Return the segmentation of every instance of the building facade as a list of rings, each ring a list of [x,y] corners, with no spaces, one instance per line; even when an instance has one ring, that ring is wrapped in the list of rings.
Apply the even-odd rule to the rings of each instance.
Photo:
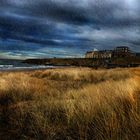
[[[94,51],[90,51],[85,54],[85,58],[93,58],[94,57],[93,53],[94,55]]]
[[[112,51],[108,50],[104,50],[100,51],[91,51],[86,53],[85,58],[90,58],[101,59],[99,58],[104,59],[108,58],[108,59],[112,57]]]
[[[132,53],[129,48],[130,47],[122,46],[118,46],[120,47],[116,47],[113,52],[113,57],[121,58],[125,57],[129,57],[133,54]]]
[[[129,47],[125,46],[121,46],[117,47],[113,50],[107,50],[95,51],[91,51],[86,53],[85,58],[91,58],[100,59],[104,59],[119,58],[126,57],[130,57],[134,55],[130,50]]]

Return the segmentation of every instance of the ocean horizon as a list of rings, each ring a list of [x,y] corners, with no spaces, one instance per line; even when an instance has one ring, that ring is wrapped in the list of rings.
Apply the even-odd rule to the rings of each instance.
[[[21,60],[16,60],[4,59],[0,59],[0,71],[4,71],[19,70],[28,70],[39,69],[43,69],[56,68],[57,66],[42,65],[36,65],[23,63],[23,61]]]

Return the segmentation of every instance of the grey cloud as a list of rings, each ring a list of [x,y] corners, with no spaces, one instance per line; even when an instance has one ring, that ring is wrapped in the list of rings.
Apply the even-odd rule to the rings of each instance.
[[[37,49],[38,50],[45,48],[45,47],[53,49],[53,47],[56,51],[56,56],[58,51],[56,48],[67,50],[69,46],[77,53],[79,49],[79,54],[83,54],[84,52],[93,48],[110,48],[116,45],[123,45],[125,44],[131,46],[135,50],[139,50],[140,40],[139,36],[140,36],[140,0],[76,0],[14,0],[0,0],[0,39],[7,41],[10,39],[13,39],[19,41],[23,41],[32,51],[33,47],[29,46],[35,44],[39,46]],[[66,56],[66,52],[65,54],[60,51],[60,55],[61,54]],[[28,48],[24,46],[21,46],[21,51],[23,47]],[[19,49],[19,45],[17,45],[17,49]]]
[[[138,7],[137,10],[131,8],[127,6],[126,0],[122,1],[123,0],[118,0],[114,2],[113,0],[87,0],[87,4],[88,3],[85,7],[80,4],[83,1],[78,1],[74,0],[63,3],[59,1],[47,1],[41,0],[36,3],[32,3],[27,7],[30,12],[32,11],[33,15],[36,16],[40,16],[45,18],[49,18],[55,21],[70,23],[77,24],[87,24],[94,25],[98,24],[100,26],[126,26],[138,24],[140,23],[139,11]],[[135,0],[137,5],[139,5],[140,3],[136,0]]]

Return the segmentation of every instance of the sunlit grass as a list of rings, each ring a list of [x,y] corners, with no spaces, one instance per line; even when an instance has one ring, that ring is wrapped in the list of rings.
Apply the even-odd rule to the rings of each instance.
[[[1,139],[45,139],[54,140],[59,139],[78,140],[76,139],[85,140],[134,140],[132,139],[139,140],[140,136],[139,130],[140,122],[140,68],[132,69],[97,70],[99,71],[87,68],[65,68],[67,69],[43,70],[24,72],[12,72],[0,73],[0,135]]]

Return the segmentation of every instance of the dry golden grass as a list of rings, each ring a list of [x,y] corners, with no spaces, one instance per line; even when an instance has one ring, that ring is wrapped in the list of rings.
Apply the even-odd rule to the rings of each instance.
[[[0,140],[16,139],[51,140],[98,140],[140,140],[140,75],[140,68],[130,69],[99,70],[98,71],[88,68],[67,68],[63,69],[40,70],[25,72],[8,72],[0,73]]]

